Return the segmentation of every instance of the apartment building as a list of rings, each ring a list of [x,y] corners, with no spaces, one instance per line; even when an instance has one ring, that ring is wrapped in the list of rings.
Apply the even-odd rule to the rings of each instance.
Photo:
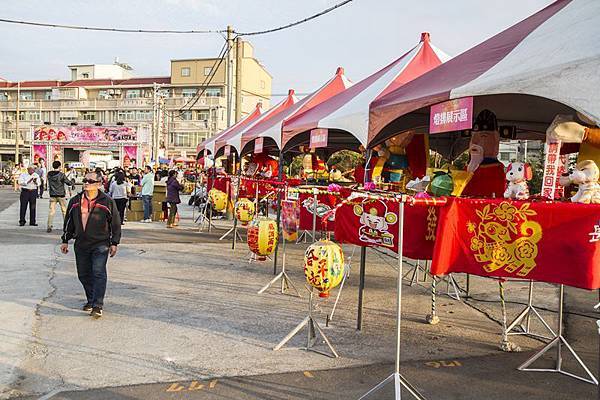
[[[215,58],[171,60],[170,76],[156,77],[136,77],[131,66],[117,60],[112,64],[68,65],[71,80],[17,81],[0,80],[0,161],[14,160],[15,148],[15,134],[18,128],[20,136],[20,154],[28,158],[33,129],[41,125],[61,126],[80,125],[122,125],[150,131],[148,148],[158,147],[160,156],[166,157],[193,156],[198,143],[227,127],[228,63]],[[255,58],[252,44],[241,40],[234,45],[232,91],[232,123],[253,110],[257,102],[263,102],[263,110],[269,107],[272,78],[263,65]]]

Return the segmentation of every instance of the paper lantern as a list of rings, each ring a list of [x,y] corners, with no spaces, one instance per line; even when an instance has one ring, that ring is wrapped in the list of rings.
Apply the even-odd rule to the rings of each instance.
[[[274,252],[278,239],[277,225],[274,220],[262,217],[252,220],[248,226],[247,233],[247,241],[250,251],[251,251],[258,256],[258,260],[262,261],[266,260],[266,257]]]
[[[235,215],[237,220],[243,225],[245,225],[253,219],[255,211],[255,207],[253,202],[246,198],[241,198],[236,202],[235,209]]]
[[[226,193],[214,188],[209,191],[209,199],[213,206],[216,211],[220,212],[226,209],[227,205],[227,197]]]
[[[320,297],[328,297],[330,290],[336,287],[341,283],[344,273],[344,256],[341,248],[338,244],[325,240],[314,243],[306,250],[304,260],[304,271],[307,282],[318,290]]]

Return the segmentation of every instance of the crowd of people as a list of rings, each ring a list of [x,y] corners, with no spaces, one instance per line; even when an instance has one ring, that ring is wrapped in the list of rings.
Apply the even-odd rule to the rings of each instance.
[[[29,208],[29,225],[38,226],[36,215],[37,199],[44,197],[44,193],[48,191],[49,201],[49,209],[47,225],[47,233],[52,232],[54,219],[56,212],[56,206],[59,204],[63,218],[67,218],[67,200],[77,195],[76,186],[79,177],[83,175],[83,189],[86,190],[85,177],[92,173],[98,176],[98,190],[104,193],[114,202],[116,212],[119,216],[120,223],[124,224],[127,218],[126,211],[131,199],[141,199],[143,206],[143,218],[141,222],[152,222],[153,207],[152,202],[155,182],[164,182],[166,186],[166,200],[165,211],[168,212],[167,227],[172,228],[177,225],[176,219],[178,210],[177,205],[181,202],[179,194],[184,188],[183,184],[185,171],[180,167],[169,169],[165,167],[155,170],[149,165],[142,170],[135,168],[126,168],[116,167],[108,171],[99,167],[92,169],[88,168],[80,172],[71,167],[64,168],[61,162],[57,160],[52,163],[50,172],[46,170],[44,160],[40,158],[39,162],[30,165],[25,169],[22,164],[16,166],[13,171],[14,191],[20,191],[20,204],[19,225],[23,226],[27,224],[26,215]]]

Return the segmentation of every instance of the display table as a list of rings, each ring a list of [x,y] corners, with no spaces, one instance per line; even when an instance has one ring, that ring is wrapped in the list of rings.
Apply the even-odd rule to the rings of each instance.
[[[440,211],[440,220],[431,269],[432,274],[437,275],[460,272],[489,277],[514,278],[560,284],[587,289],[600,289],[600,205],[588,205],[565,202],[493,200],[452,198]]]

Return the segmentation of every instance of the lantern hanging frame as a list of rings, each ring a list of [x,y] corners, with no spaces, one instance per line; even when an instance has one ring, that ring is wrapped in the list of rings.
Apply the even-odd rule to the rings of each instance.
[[[282,252],[282,269],[280,273],[276,275],[273,279],[259,290],[256,294],[261,294],[265,292],[265,291],[279,280],[281,280],[281,284],[280,291],[281,294],[290,295],[298,297],[302,297],[300,293],[285,270],[286,264],[286,241],[283,237]],[[290,288],[294,291],[289,293]]]
[[[280,349],[295,336],[306,326],[308,327],[307,332],[307,340],[306,347],[302,348],[303,350],[310,351],[333,358],[339,358],[339,356],[335,349],[316,320],[313,316],[313,297],[314,295],[313,288],[305,285],[306,288],[309,293],[308,306],[308,314],[303,321],[298,324],[287,336],[273,348],[273,352]],[[318,333],[331,352],[331,354],[314,348],[317,342],[317,333]]]

